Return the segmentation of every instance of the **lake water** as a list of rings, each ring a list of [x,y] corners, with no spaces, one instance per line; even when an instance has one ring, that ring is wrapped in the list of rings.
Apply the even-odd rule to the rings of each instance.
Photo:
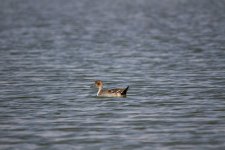
[[[188,150],[225,149],[225,1],[199,0],[112,0],[65,0],[42,0],[38,1],[30,0],[2,0],[0,7],[0,150],[71,150],[75,149],[88,150],[108,150],[115,149],[128,150],[132,149],[145,150],[179,150],[184,149]],[[130,87],[126,98],[96,98],[97,88],[91,87],[97,79],[103,80],[106,88]]]

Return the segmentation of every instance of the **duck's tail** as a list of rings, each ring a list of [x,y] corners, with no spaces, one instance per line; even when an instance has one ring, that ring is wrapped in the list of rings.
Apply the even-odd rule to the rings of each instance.
[[[126,89],[124,89],[124,91],[120,94],[122,95],[126,95],[127,92],[129,88],[129,87],[128,85]]]

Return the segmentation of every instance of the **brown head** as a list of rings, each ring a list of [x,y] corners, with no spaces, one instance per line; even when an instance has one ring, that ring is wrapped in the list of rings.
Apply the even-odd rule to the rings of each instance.
[[[95,80],[95,85],[97,88],[101,88],[102,90],[103,86],[103,82],[101,80],[97,80],[96,82]]]

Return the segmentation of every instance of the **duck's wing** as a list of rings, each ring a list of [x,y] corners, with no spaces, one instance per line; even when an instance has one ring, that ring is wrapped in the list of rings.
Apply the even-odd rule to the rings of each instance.
[[[122,89],[111,89],[106,91],[113,94],[115,94],[120,93],[122,95],[126,95],[126,93],[129,88],[129,86],[126,87],[128,88]]]

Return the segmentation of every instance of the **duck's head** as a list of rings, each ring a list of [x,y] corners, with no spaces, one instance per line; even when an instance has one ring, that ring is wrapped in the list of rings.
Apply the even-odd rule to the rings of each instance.
[[[95,86],[98,88],[102,88],[103,86],[103,82],[101,80],[97,80],[96,82],[95,80]]]

